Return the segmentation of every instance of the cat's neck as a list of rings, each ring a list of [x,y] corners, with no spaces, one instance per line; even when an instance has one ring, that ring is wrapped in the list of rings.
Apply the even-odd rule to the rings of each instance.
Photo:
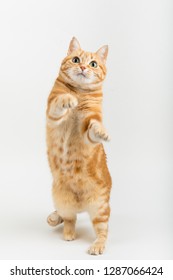
[[[72,82],[68,83],[70,82],[64,80],[64,78],[60,75],[59,75],[56,81],[60,83],[64,86],[68,88],[71,91],[77,94],[80,93],[85,93],[83,94],[87,93],[87,94],[91,93],[97,95],[97,94],[101,94],[102,92],[102,83],[100,83],[93,85],[85,85],[85,87],[83,86],[84,87],[77,86]]]

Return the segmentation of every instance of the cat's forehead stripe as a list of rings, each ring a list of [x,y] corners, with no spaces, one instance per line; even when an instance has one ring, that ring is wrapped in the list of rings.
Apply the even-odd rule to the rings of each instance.
[[[86,52],[82,50],[79,55],[80,57],[83,61],[83,62],[86,61],[94,59],[94,54],[90,52]]]

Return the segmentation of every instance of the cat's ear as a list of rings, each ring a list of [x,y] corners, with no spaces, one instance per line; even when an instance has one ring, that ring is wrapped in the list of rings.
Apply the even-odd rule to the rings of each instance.
[[[108,53],[108,45],[105,45],[99,49],[96,53],[99,57],[103,63],[106,63],[106,61]]]
[[[79,49],[81,49],[80,45],[78,41],[74,36],[71,41],[69,47],[67,55],[68,54],[69,55],[73,52]]]

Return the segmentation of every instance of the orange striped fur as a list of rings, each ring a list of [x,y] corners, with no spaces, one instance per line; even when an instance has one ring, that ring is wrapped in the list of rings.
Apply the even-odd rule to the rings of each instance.
[[[110,212],[109,201],[111,186],[111,178],[107,167],[106,158],[102,142],[110,139],[102,123],[102,84],[106,75],[106,68],[105,64],[109,47],[104,46],[95,53],[86,52],[82,50],[76,38],[73,38],[70,43],[67,57],[63,60],[58,76],[48,99],[47,110],[47,136],[48,158],[53,177],[53,185],[52,192],[54,204],[56,210],[48,216],[48,222],[52,227],[64,222],[64,240],[75,240],[75,225],[77,213],[84,211],[89,213],[97,238],[88,250],[89,254],[102,254],[104,249],[108,230],[108,223]]]

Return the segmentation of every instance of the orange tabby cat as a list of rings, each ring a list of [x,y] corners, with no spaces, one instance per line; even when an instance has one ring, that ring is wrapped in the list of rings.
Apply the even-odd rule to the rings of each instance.
[[[47,220],[50,226],[56,226],[64,221],[64,239],[69,241],[75,239],[75,226],[77,213],[87,211],[89,214],[95,230],[97,237],[95,241],[87,251],[92,255],[102,254],[104,249],[108,231],[108,221],[110,213],[109,201],[111,185],[111,179],[106,162],[106,157],[102,143],[102,141],[108,141],[109,137],[102,123],[102,84],[106,74],[106,68],[105,64],[108,51],[108,46],[104,46],[95,53],[86,52],[82,50],[76,38],[73,38],[70,43],[67,57],[63,60],[58,77],[48,99],[47,114],[47,141],[49,162],[53,177],[53,187],[52,189],[53,199],[56,211],[50,214]]]

